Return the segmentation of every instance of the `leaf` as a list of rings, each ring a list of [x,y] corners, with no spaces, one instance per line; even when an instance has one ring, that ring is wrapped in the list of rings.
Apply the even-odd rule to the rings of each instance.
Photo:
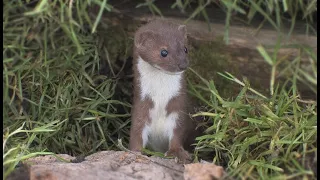
[[[259,161],[251,160],[250,159],[249,164],[257,166],[271,169],[277,171],[281,172],[285,171],[283,169],[276,166],[275,166],[268,164],[264,164],[266,163]]]
[[[257,49],[266,62],[270,65],[273,66],[273,64],[274,64],[272,59],[271,58],[268,54],[263,47],[264,46],[259,45],[258,44]]]

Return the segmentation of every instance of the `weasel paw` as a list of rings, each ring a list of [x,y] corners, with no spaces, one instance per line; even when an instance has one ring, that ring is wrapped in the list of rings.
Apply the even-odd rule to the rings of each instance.
[[[185,164],[189,162],[191,162],[191,157],[187,151],[182,148],[177,148],[179,149],[169,149],[165,154],[165,156],[173,156],[177,158],[178,159],[175,159],[177,163],[178,160],[178,163]]]

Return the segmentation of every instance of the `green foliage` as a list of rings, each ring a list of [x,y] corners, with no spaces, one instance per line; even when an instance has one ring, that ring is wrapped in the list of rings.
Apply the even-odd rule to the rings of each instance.
[[[205,129],[206,127],[205,135],[196,138],[197,141],[195,154],[197,158],[212,159],[214,163],[225,166],[230,176],[245,179],[257,179],[264,178],[268,179],[315,178],[314,174],[315,170],[317,145],[317,101],[303,101],[299,95],[297,84],[298,77],[301,77],[300,57],[290,63],[292,76],[283,84],[275,83],[274,70],[279,63],[277,58],[273,60],[261,46],[257,48],[261,54],[268,63],[273,66],[270,79],[271,95],[264,95],[251,88],[249,82],[245,79],[241,81],[229,73],[218,73],[223,77],[240,85],[243,87],[235,99],[227,98],[222,97],[217,89],[213,80],[207,80],[201,77],[198,73],[191,69],[192,72],[197,75],[202,82],[202,85],[194,85],[189,82],[191,94],[195,95],[207,107],[206,111],[199,112],[193,115],[206,117]],[[311,52],[308,48],[300,47],[302,51],[310,52],[309,57],[315,56],[315,52]],[[311,80],[308,85],[317,85]],[[316,79],[316,75],[313,77],[308,73],[311,79]]]
[[[293,0],[289,1],[285,0],[282,1],[266,0],[220,0],[197,0],[198,6],[196,9],[195,8],[189,17],[185,22],[187,23],[189,20],[201,15],[205,19],[209,26],[210,31],[211,29],[209,24],[210,20],[208,17],[206,7],[215,4],[219,6],[226,11],[225,28],[225,32],[224,39],[227,45],[229,42],[229,29],[232,16],[233,12],[239,13],[246,16],[245,22],[249,23],[258,15],[262,15],[264,19],[257,30],[259,30],[266,22],[266,21],[270,24],[279,32],[282,30],[284,22],[290,22],[291,26],[288,36],[289,37],[296,25],[295,23],[298,16],[301,16],[305,23],[305,30],[308,35],[311,32],[316,34],[316,30],[312,27],[316,20],[314,19],[317,8],[316,9],[317,0],[306,1],[304,0]],[[190,1],[188,0],[183,2],[179,0],[175,0],[177,1],[172,5],[172,9],[178,7],[182,12],[186,11],[194,1]]]
[[[22,1],[4,1],[3,32],[3,115],[4,135],[4,163],[6,175],[16,166],[18,162],[28,157],[48,152],[61,153],[66,153],[74,155],[86,155],[100,149],[111,149],[115,148],[114,140],[121,138],[127,139],[131,104],[114,99],[115,89],[118,82],[108,73],[102,73],[101,68],[111,69],[107,66],[101,66],[107,63],[102,62],[98,47],[100,40],[98,36],[94,33],[100,20],[102,11],[109,11],[112,7],[104,1],[49,1],[42,0],[33,4]],[[94,18],[89,14],[89,7],[101,6],[98,17]]]
[[[230,176],[252,179],[265,178],[275,178],[296,176],[301,177],[307,175],[314,177],[313,172],[309,170],[314,164],[314,159],[307,159],[308,156],[314,157],[316,153],[317,145],[316,147],[317,121],[316,102],[312,101],[308,102],[304,102],[298,97],[295,83],[295,79],[292,80],[294,85],[288,90],[283,86],[277,86],[275,92],[272,97],[268,98],[251,89],[249,84],[238,80],[226,72],[223,76],[244,86],[236,98],[232,100],[221,97],[216,89],[213,81],[207,81],[203,79],[205,85],[201,89],[202,93],[194,92],[202,99],[203,90],[210,94],[210,99],[204,102],[208,107],[208,111],[195,114],[194,116],[204,116],[208,117],[206,135],[197,138],[196,150],[195,154],[202,158],[211,157],[214,163],[226,166]],[[199,91],[200,88],[195,87],[193,91]]]

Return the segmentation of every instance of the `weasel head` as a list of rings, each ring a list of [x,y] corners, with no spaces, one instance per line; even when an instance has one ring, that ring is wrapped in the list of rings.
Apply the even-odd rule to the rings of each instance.
[[[135,35],[134,41],[135,51],[143,60],[147,62],[152,66],[166,73],[171,74],[177,74],[181,73],[186,70],[189,64],[188,59],[187,38],[185,25],[178,25],[168,22],[160,20],[155,20],[140,28],[138,30]]]

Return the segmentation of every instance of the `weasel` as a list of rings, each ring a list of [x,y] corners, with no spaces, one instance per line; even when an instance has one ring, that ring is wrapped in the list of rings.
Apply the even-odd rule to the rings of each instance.
[[[155,20],[139,28],[136,32],[134,38],[133,61],[134,83],[134,93],[132,113],[132,120],[130,132],[130,136],[129,149],[133,151],[141,151],[142,148],[148,147],[155,151],[162,152],[167,156],[176,156],[180,161],[184,162],[190,158],[189,153],[184,149],[188,148],[190,135],[189,132],[193,130],[192,122],[187,113],[187,98],[186,85],[184,73],[188,66],[188,57],[186,27],[185,25],[178,25],[161,20]]]

